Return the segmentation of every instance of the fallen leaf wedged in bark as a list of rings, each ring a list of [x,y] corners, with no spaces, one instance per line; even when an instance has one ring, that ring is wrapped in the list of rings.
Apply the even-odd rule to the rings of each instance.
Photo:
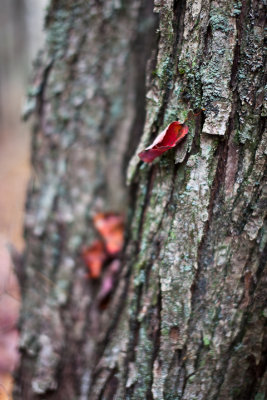
[[[95,240],[91,245],[87,247],[82,250],[82,256],[85,263],[89,270],[90,276],[90,278],[95,279],[99,278],[100,277],[103,265],[107,258],[108,257],[106,252],[105,249],[104,243],[100,240]]]
[[[110,212],[105,213],[99,213],[95,215],[93,219],[95,227],[102,237],[105,243],[106,249],[109,255],[114,255],[122,250],[124,235],[124,220],[122,215]]]
[[[177,121],[175,121],[169,124],[167,128],[158,135],[152,144],[143,151],[138,154],[141,160],[148,163],[152,162],[155,158],[159,156],[168,150],[174,147],[187,135],[189,127]]]
[[[119,259],[114,259],[107,267],[106,271],[104,272],[103,277],[100,288],[97,298],[99,307],[103,309],[107,306],[108,302],[108,300],[114,288],[115,284],[116,276],[119,272],[121,263]]]

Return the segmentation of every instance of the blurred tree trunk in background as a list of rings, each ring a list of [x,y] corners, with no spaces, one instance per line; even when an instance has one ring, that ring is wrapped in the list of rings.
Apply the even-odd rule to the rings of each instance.
[[[22,99],[24,95],[24,87],[30,65],[32,61],[33,55],[42,44],[43,34],[40,25],[42,10],[47,2],[47,0],[38,0],[38,5],[35,0],[2,0],[1,4],[0,23],[0,32],[1,36],[0,49],[0,140],[5,139],[12,134],[19,131],[19,135],[24,128],[18,127],[22,105]]]
[[[41,6],[45,6],[46,0],[4,0],[1,2],[0,25],[0,117],[0,179],[1,185],[0,208],[0,240],[11,243],[20,251],[23,246],[22,229],[23,221],[24,202],[29,173],[29,158],[30,138],[29,127],[21,123],[22,108],[25,101],[26,84],[32,59],[37,49],[43,45],[42,39],[44,35],[41,28],[43,22]]]
[[[45,51],[35,64],[36,74],[28,109],[34,111],[35,117],[32,151],[34,174],[29,190],[25,226],[26,247],[22,277],[23,303],[21,318],[21,366],[18,372],[14,399],[205,399],[264,399],[266,394],[266,322],[267,312],[265,301],[266,277],[266,149],[265,110],[263,104],[264,70],[263,45],[264,14],[263,1],[185,1],[115,1],[77,1],[52,1],[46,18],[47,40]],[[97,237],[91,222],[95,212],[111,210],[127,212],[126,240],[121,272],[111,300],[105,310],[98,309],[97,298],[101,285],[85,278],[85,269],[80,256],[81,248]],[[141,150],[173,120],[184,121],[190,110],[206,109],[188,121],[189,136],[177,149],[169,151],[151,165],[141,163],[135,152]],[[129,188],[125,186],[125,172],[128,165]]]
[[[5,135],[9,125],[12,121],[12,117],[15,117],[11,113],[12,106],[10,105],[12,96],[15,87],[17,87],[17,79],[18,65],[20,69],[24,69],[26,53],[27,53],[27,49],[25,45],[26,39],[25,14],[25,0],[17,1],[3,0],[1,7],[0,21],[1,27],[0,58],[1,56],[0,69],[0,138]],[[12,81],[12,87],[10,84]]]

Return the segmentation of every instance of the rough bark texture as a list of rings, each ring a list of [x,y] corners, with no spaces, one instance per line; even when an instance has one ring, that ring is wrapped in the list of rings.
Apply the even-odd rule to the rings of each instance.
[[[46,58],[42,61],[35,93],[38,121],[33,143],[33,163],[36,175],[29,193],[25,234],[28,245],[25,256],[24,299],[22,314],[22,363],[17,375],[15,399],[178,399],[185,400],[264,399],[267,391],[266,353],[267,349],[265,292],[267,283],[266,264],[266,132],[264,122],[265,110],[263,102],[264,72],[263,36],[264,32],[264,1],[205,0],[155,1],[154,10],[159,17],[158,39],[156,44],[152,5],[141,1],[72,2],[64,0],[53,2],[47,17],[48,37]],[[129,208],[126,243],[118,285],[107,310],[100,312],[95,303],[98,287],[85,279],[79,252],[82,245],[95,237],[90,218],[98,210]],[[137,153],[172,121],[185,119],[190,110],[206,109],[186,123],[190,127],[188,138],[176,150],[170,151],[151,165],[142,164],[135,154],[128,167],[129,203],[122,177],[123,171],[141,134],[144,120],[145,64],[150,55],[152,59],[147,73],[146,120]]]

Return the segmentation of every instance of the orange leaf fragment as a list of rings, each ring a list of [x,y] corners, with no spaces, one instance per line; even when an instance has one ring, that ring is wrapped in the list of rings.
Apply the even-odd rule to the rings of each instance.
[[[107,258],[107,255],[105,249],[104,243],[100,240],[95,240],[90,246],[83,249],[82,254],[83,259],[90,272],[90,278],[95,279],[99,278],[100,275],[102,270],[103,265]]]
[[[148,163],[152,162],[155,158],[159,156],[168,150],[174,147],[187,135],[189,127],[177,121],[175,121],[169,124],[167,128],[158,135],[152,144],[143,151],[138,154],[141,160]]]
[[[122,215],[114,213],[108,212],[106,213],[99,213],[95,215],[93,219],[95,227],[104,239],[107,251],[111,256],[121,251],[122,249],[124,237],[124,220]]]

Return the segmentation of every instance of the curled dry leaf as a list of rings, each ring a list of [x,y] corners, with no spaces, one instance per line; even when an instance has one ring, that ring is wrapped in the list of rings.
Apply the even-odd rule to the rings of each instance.
[[[114,288],[115,284],[116,277],[120,269],[120,264],[121,266],[120,260],[116,259],[114,259],[107,267],[107,269],[104,274],[101,284],[97,299],[98,300],[98,304],[100,308],[104,309],[108,300],[109,297]]]
[[[102,237],[105,243],[106,249],[109,255],[114,255],[122,250],[124,235],[124,220],[122,215],[114,213],[108,212],[106,213],[99,213],[95,215],[93,219],[95,227]]]
[[[155,158],[159,156],[168,150],[174,147],[187,135],[188,131],[188,126],[183,124],[178,121],[175,121],[168,125],[168,126],[164,131],[159,134],[152,144],[143,151],[138,154],[141,160],[148,163],[152,162]]]
[[[89,246],[83,249],[82,254],[83,259],[85,263],[89,270],[90,276],[90,278],[95,279],[99,278],[104,263],[108,257],[106,252],[105,249],[104,243],[100,240],[96,240]]]

